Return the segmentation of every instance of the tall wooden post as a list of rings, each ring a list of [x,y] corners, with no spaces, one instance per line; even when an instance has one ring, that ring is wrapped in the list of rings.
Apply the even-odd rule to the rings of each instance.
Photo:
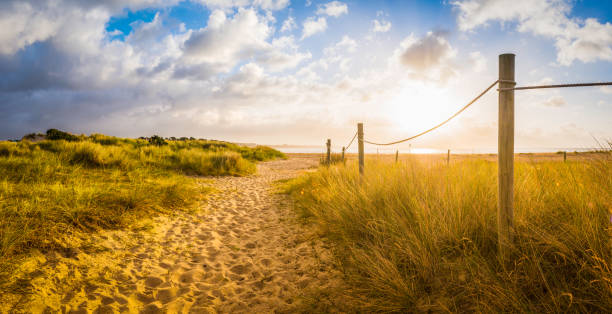
[[[500,257],[506,259],[508,252],[508,247],[513,241],[513,209],[514,145],[514,90],[509,90],[505,91],[499,91],[498,142],[498,238]],[[515,87],[515,54],[503,54],[499,56],[499,89]]]
[[[326,161],[327,165],[331,165],[331,139],[327,139],[327,143],[326,144],[327,148]]]
[[[364,158],[365,160],[364,153],[364,138],[363,123],[359,123],[357,124],[358,130],[358,153],[359,169],[360,175],[363,175],[364,171]]]
[[[451,164],[450,163],[450,149],[448,149],[447,154],[447,165]]]
[[[563,153],[563,159],[565,163],[567,159],[567,153],[565,150]]]
[[[342,150],[342,161],[344,164],[345,160],[345,151],[346,149],[343,145]]]
[[[399,159],[399,150],[396,150],[395,161],[397,163]]]

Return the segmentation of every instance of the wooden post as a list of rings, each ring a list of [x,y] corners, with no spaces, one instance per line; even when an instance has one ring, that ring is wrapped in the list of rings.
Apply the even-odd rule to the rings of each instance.
[[[364,171],[364,138],[363,123],[359,123],[357,124],[358,130],[358,151],[359,169],[360,175],[363,175]]]
[[[448,149],[447,154],[447,165],[451,164],[450,163],[450,149]]]
[[[514,155],[514,90],[507,91],[499,91],[498,99],[499,103],[498,122],[498,240],[500,257],[505,260],[508,254],[508,246],[512,244],[513,240],[513,177],[514,165],[513,161]],[[515,86],[515,54],[503,54],[499,56],[499,88],[511,88]]]
[[[327,165],[331,165],[331,139],[328,139],[326,145],[327,145],[327,149],[326,160]]]
[[[342,162],[345,163],[345,151],[346,149],[343,145],[342,150]]]
[[[396,150],[395,161],[397,163],[399,159],[399,150]]]
[[[563,161],[566,162],[567,158],[567,153],[565,150],[563,153]]]

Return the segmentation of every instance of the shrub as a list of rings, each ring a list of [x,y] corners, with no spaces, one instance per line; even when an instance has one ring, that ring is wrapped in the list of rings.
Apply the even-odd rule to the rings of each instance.
[[[168,143],[161,137],[157,135],[153,135],[152,137],[148,139],[149,144],[153,145],[158,146],[168,145]]]
[[[93,134],[88,137],[94,142],[103,145],[117,145],[120,143],[120,139],[116,137],[103,135],[104,134]]]
[[[23,140],[34,141],[43,140],[45,139],[45,135],[41,133],[30,133],[28,134],[27,134],[22,138]]]
[[[79,141],[79,137],[69,133],[55,129],[48,129],[46,133],[46,139],[51,140],[64,140],[69,142],[74,141]]]

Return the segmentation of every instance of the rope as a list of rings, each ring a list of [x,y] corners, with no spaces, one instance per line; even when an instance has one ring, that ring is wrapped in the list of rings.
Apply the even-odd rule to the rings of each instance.
[[[524,90],[533,89],[559,88],[570,87],[574,87],[597,86],[607,86],[612,85],[612,82],[603,82],[599,83],[586,83],[568,84],[546,85],[531,86],[517,87],[503,88],[499,88],[498,91]]]
[[[421,136],[430,132],[436,129],[449,122],[449,121],[457,116],[478,100],[499,82],[498,79],[487,88],[475,98],[453,115],[449,118],[441,123],[429,129],[414,136],[401,140],[393,142],[387,143],[377,143],[364,140],[364,142],[370,144],[374,145],[383,146],[392,145],[408,141]]]
[[[357,132],[356,132],[353,137],[349,143],[345,148],[345,150],[349,150],[348,149],[351,145],[357,136]]]

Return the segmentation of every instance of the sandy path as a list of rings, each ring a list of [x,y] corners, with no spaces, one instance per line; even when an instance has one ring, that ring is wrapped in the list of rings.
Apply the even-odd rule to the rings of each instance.
[[[152,232],[111,232],[102,236],[103,248],[94,254],[77,251],[73,254],[43,257],[42,275],[34,283],[34,296],[24,307],[36,312],[93,313],[127,312],[132,313],[245,313],[294,312],[305,293],[338,286],[340,275],[331,267],[329,250],[314,233],[298,223],[287,196],[271,192],[271,183],[277,180],[291,178],[317,163],[307,159],[291,159],[258,164],[258,175],[246,177],[229,177],[213,178],[211,183],[218,191],[210,196],[203,211],[197,215],[182,214],[172,217],[159,217]]]

